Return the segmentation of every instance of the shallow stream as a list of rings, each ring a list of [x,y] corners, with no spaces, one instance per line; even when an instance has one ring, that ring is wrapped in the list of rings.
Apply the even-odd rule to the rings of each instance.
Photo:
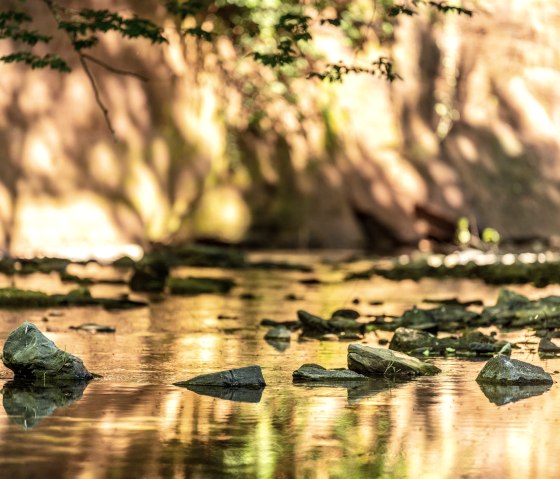
[[[300,386],[292,383],[291,373],[304,363],[317,363],[327,367],[346,367],[347,342],[298,342],[296,332],[284,352],[262,339],[268,329],[258,325],[264,317],[280,321],[295,320],[298,308],[327,317],[337,308],[355,308],[362,314],[398,314],[427,298],[481,299],[487,304],[494,304],[499,290],[471,280],[393,282],[380,278],[348,282],[340,281],[346,270],[318,255],[277,256],[285,260],[314,264],[314,274],[285,271],[225,271],[192,268],[175,271],[175,275],[232,276],[238,285],[229,295],[151,297],[150,307],[113,313],[95,308],[70,308],[57,310],[16,310],[0,312],[0,338],[3,342],[11,330],[26,320],[32,321],[62,348],[82,358],[89,370],[103,375],[82,390],[55,390],[50,394],[10,389],[11,370],[0,369],[4,409],[0,411],[0,477],[13,478],[234,478],[456,478],[460,477],[549,478],[559,477],[557,460],[560,455],[560,388],[556,382],[549,390],[535,391],[535,396],[501,405],[493,404],[474,380],[484,361],[450,358],[432,360],[444,371],[439,375],[397,385],[378,380],[360,388]],[[267,385],[262,394],[238,398],[247,402],[205,396],[171,385],[199,374],[255,364],[261,365]],[[560,359],[540,360],[535,352],[538,340],[528,331],[518,331],[497,337],[529,343],[514,352],[514,357],[540,365],[551,373],[560,369]],[[16,286],[53,292],[66,292],[74,286],[61,284],[56,276],[17,277]],[[117,327],[113,335],[70,330],[69,326],[90,322]],[[513,288],[531,297],[560,293],[558,286],[539,289],[526,286]],[[127,290],[121,286],[93,286],[92,294],[115,296]],[[91,275],[117,276],[117,271],[89,266],[76,271]],[[363,341],[373,347],[392,333],[369,333]],[[321,285],[302,285],[300,279],[319,277]],[[240,299],[242,293],[252,293],[256,299]],[[3,278],[0,286],[10,285],[10,279]],[[288,293],[300,299],[286,300]],[[503,393],[502,403],[512,399]]]

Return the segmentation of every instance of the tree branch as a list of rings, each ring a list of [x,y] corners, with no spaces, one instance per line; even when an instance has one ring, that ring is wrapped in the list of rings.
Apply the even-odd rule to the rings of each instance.
[[[102,67],[108,71],[116,74],[134,77],[142,81],[146,82],[150,81],[148,77],[136,72],[121,69],[110,65],[99,59],[84,53],[79,53],[83,58],[92,62]]]
[[[101,110],[108,128],[114,140],[116,141],[116,133],[113,127],[111,120],[109,116],[109,112],[107,108],[102,99],[94,77],[86,61],[86,56],[78,51],[80,62],[88,78],[93,90],[95,98],[97,104]]]

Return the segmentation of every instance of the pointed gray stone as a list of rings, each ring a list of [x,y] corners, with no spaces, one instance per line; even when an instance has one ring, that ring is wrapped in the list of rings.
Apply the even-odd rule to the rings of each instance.
[[[58,380],[63,381],[70,380],[87,381],[94,377],[85,367],[82,360],[60,349],[50,340],[32,323],[26,322],[10,333],[4,345],[3,352],[3,365],[15,372],[15,379],[26,379],[46,381]]]
[[[484,366],[475,380],[480,383],[503,384],[552,384],[553,382],[551,375],[538,366],[514,359],[508,357],[500,354],[489,360]]]
[[[245,388],[260,389],[266,386],[260,366],[249,366],[230,370],[198,376],[189,380],[175,383],[176,386],[207,386],[229,388]]]
[[[348,368],[354,371],[370,376],[384,376],[401,377],[438,374],[441,370],[435,366],[403,353],[397,352],[382,348],[375,348],[359,344],[350,344],[348,348]]]

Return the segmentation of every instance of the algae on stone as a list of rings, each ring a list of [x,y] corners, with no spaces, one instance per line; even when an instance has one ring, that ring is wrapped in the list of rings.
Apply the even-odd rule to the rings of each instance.
[[[552,384],[553,382],[551,375],[543,370],[543,368],[535,365],[507,357],[507,356],[499,354],[487,362],[482,369],[476,379],[478,383],[485,383],[507,385],[540,384]]]
[[[375,348],[359,344],[350,344],[348,348],[348,368],[361,374],[373,376],[406,377],[424,375],[432,375],[437,374],[442,371],[435,366],[408,355],[382,348]]]
[[[235,281],[231,279],[227,278],[197,277],[188,277],[186,278],[168,278],[167,283],[170,293],[177,295],[194,295],[198,294],[227,293],[235,286]]]
[[[87,381],[94,377],[85,367],[82,360],[65,351],[60,349],[50,340],[32,323],[25,322],[9,334],[4,346],[2,359],[5,366],[13,371],[16,379],[39,380],[47,382],[66,380],[77,381]]]

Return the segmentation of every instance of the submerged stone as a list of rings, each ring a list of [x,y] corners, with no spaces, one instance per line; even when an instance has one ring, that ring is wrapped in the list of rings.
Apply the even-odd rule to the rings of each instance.
[[[14,371],[16,379],[22,379],[50,381],[57,380],[69,380],[86,381],[95,377],[85,367],[82,360],[60,349],[50,340],[32,323],[26,322],[10,333],[4,345],[3,354],[3,362],[6,367]]]
[[[331,319],[337,318],[342,318],[354,320],[358,319],[360,317],[360,313],[358,311],[351,309],[341,309],[334,311],[331,316]]]
[[[101,325],[93,323],[86,323],[76,326],[70,326],[69,329],[85,331],[93,333],[112,333],[116,332],[116,328],[111,326]]]
[[[180,295],[188,295],[220,293],[228,293],[235,285],[235,281],[231,279],[227,278],[195,277],[190,277],[186,278],[170,278],[166,281],[171,294]]]
[[[539,353],[544,354],[551,354],[553,355],[560,354],[560,347],[553,343],[550,339],[546,338],[544,338],[539,342],[538,351]]]
[[[486,383],[507,385],[540,384],[552,384],[553,382],[551,375],[538,366],[514,359],[508,357],[503,355],[498,355],[488,361],[477,376],[476,381],[480,383]]]
[[[292,374],[294,381],[316,381],[320,382],[339,381],[361,381],[368,380],[368,377],[348,369],[328,369],[316,364],[305,364],[295,371]]]
[[[57,299],[43,292],[26,290],[22,290],[15,288],[0,288],[0,307],[11,308],[19,308],[24,307],[28,308],[41,307],[49,307],[59,305]]]
[[[454,336],[439,338],[426,332],[413,329],[400,327],[395,332],[389,346],[389,349],[415,355],[488,355],[493,354],[501,350],[508,343],[504,341],[498,341],[492,337],[477,331],[468,332],[458,337]]]
[[[176,386],[207,386],[229,388],[250,388],[257,389],[264,388],[266,385],[260,366],[251,366],[234,369],[198,376],[189,380],[175,383]]]
[[[423,362],[414,357],[401,353],[382,348],[375,348],[359,344],[350,344],[348,348],[348,368],[361,374],[372,376],[387,376],[402,377],[422,375],[431,375],[438,374],[442,370],[431,364]]]
[[[297,313],[299,321],[301,322],[304,336],[319,337],[331,333],[337,334],[344,333],[363,333],[366,325],[358,322],[353,319],[337,316],[332,319],[327,320],[303,310],[299,310]]]
[[[158,254],[145,255],[139,262],[134,264],[134,271],[129,283],[129,286],[132,291],[156,293],[163,292],[169,272],[169,263],[166,258]]]
[[[53,414],[58,408],[70,405],[81,398],[89,381],[60,381],[45,384],[41,379],[34,382],[17,380],[7,382],[1,391],[3,404],[6,414],[10,420],[26,429],[30,429],[37,425],[45,418]]]

